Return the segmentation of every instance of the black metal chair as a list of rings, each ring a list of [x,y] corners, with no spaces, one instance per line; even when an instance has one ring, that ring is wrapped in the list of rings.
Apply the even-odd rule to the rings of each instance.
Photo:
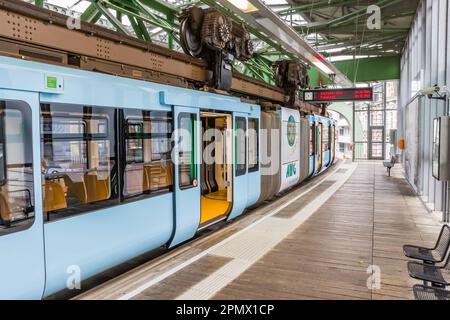
[[[440,267],[428,264],[424,264],[416,262],[408,262],[407,266],[409,275],[413,278],[424,281],[424,284],[427,284],[427,282],[431,282],[432,286],[437,287],[445,287],[450,285],[450,256],[449,256],[444,266]]]
[[[395,165],[397,161],[397,156],[392,156],[390,160],[391,161],[383,161],[383,165],[386,169],[387,168],[388,175],[390,178],[391,174],[391,170]]]
[[[403,246],[403,251],[406,257],[413,259],[422,260],[425,264],[429,264],[433,265],[444,261],[450,246],[450,228],[448,225],[444,225],[441,230],[436,244],[434,248],[427,248],[416,246],[411,245],[407,245]]]
[[[414,285],[413,288],[413,292],[416,300],[450,300],[450,291],[443,290],[438,288],[421,285]]]

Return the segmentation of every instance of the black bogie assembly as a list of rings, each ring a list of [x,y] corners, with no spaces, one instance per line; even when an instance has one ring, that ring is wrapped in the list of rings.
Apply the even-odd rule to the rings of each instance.
[[[207,61],[209,70],[208,79],[208,85],[217,89],[227,91],[231,89],[232,73],[232,63],[235,58],[241,61],[252,59],[253,47],[250,40],[250,33],[246,30],[244,25],[238,23],[225,16],[215,9],[204,9],[194,6],[183,10],[180,19],[180,23],[181,45],[185,53],[197,58],[202,58]]]
[[[309,87],[309,77],[307,71],[307,67],[304,65],[292,60],[281,60],[274,63],[273,67],[275,82],[278,87],[283,88],[287,97],[287,105],[291,106],[296,105],[299,99],[298,93],[298,89],[300,88],[304,89]]]

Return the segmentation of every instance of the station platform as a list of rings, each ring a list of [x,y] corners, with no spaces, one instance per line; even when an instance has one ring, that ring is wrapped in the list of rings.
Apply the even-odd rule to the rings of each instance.
[[[392,176],[388,178],[381,162],[341,162],[330,171],[282,197],[248,213],[238,220],[215,231],[206,232],[194,240],[145,263],[74,298],[77,299],[225,299],[365,299],[413,299],[412,286],[418,282],[408,276],[402,248],[404,244],[433,245],[441,226],[439,219],[428,211],[403,177],[402,168],[397,165],[392,171]]]

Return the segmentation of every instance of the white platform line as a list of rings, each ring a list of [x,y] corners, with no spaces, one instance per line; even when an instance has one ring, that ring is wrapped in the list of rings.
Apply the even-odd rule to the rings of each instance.
[[[309,192],[313,190],[327,180],[334,174],[336,174],[336,168],[335,172],[328,177],[325,178],[315,185],[309,188],[276,209],[273,210],[268,214],[232,235],[213,246],[198,254],[150,280],[133,290],[120,296],[117,300],[128,300],[140,294],[151,287],[202,258],[241,235],[273,216]],[[349,170],[352,172],[356,166],[353,164],[349,165],[353,166],[353,170]],[[345,164],[340,167],[347,167],[348,165]]]
[[[357,165],[354,165],[343,177],[310,203],[300,210],[290,219],[282,219],[274,217],[255,227],[250,234],[241,234],[231,242],[226,243],[210,252],[212,255],[226,257],[234,259],[217,270],[203,280],[196,284],[176,298],[179,300],[202,300],[211,298],[222,289],[237,278],[265,255],[310,217],[327,201],[332,197],[335,193],[352,175]],[[271,225],[275,227],[270,232],[270,239],[265,238]]]

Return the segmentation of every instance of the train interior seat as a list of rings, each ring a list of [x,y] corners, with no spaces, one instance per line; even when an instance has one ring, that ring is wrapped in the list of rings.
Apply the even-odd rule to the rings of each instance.
[[[67,203],[63,187],[60,183],[48,181],[46,181],[44,188],[44,213],[51,212],[58,210],[67,208]]]
[[[96,173],[89,173],[84,175],[84,179],[87,193],[88,203],[92,203],[94,202],[106,200],[110,198],[111,191],[110,188],[110,183],[109,178],[103,179],[99,179],[98,174]]]
[[[67,187],[67,197],[72,197],[77,199],[77,201],[83,204],[87,204],[88,203],[88,199],[86,187],[83,179],[80,180],[82,181],[73,181],[71,176],[70,176],[66,174],[63,179],[64,179],[65,186]]]
[[[11,213],[8,202],[5,196],[1,193],[0,194],[0,215],[3,225],[4,226],[8,227],[10,225],[11,219]]]
[[[170,161],[160,161],[162,162],[157,162],[144,165],[143,187],[143,191],[153,191],[170,186],[172,183],[172,167]]]

